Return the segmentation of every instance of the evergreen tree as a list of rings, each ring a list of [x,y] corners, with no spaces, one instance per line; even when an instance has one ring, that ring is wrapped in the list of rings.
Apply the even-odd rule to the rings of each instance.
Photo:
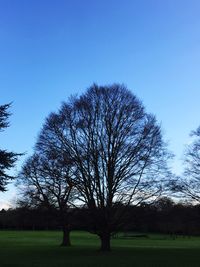
[[[8,174],[7,171],[11,169],[14,165],[17,159],[17,157],[21,154],[17,154],[13,152],[10,152],[4,149],[0,149],[0,191],[2,192],[6,191],[6,185],[8,184],[9,180],[13,179],[14,177]],[[0,131],[2,132],[5,128],[9,127],[8,117],[11,115],[8,110],[9,109],[11,104],[0,105]]]

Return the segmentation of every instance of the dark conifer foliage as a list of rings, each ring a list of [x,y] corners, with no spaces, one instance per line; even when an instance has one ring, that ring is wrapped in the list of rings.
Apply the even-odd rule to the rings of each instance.
[[[15,152],[10,152],[6,150],[0,149],[0,191],[6,191],[6,187],[9,181],[10,180],[14,178],[14,177],[8,174],[7,171],[9,171],[14,165],[17,159],[21,154],[13,153]],[[2,131],[6,128],[10,126],[9,125],[8,119],[11,114],[9,113],[8,109],[10,108],[11,104],[0,105],[0,131]]]

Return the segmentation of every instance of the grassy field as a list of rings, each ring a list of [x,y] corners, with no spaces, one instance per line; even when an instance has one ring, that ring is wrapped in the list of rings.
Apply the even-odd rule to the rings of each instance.
[[[150,235],[148,239],[142,238],[123,239],[121,238],[112,240],[113,252],[103,253],[98,251],[99,242],[96,236],[83,232],[72,232],[72,240],[73,246],[70,248],[58,247],[61,240],[61,232],[57,232],[37,231],[33,232],[29,231],[0,231],[0,267],[9,267],[13,266],[22,267],[92,267],[96,266],[99,267],[135,267],[139,266],[152,267],[157,267],[161,266],[166,267],[180,266],[181,267],[200,267],[200,238],[195,237],[191,238],[186,238],[180,237],[174,240],[167,236],[155,235]]]

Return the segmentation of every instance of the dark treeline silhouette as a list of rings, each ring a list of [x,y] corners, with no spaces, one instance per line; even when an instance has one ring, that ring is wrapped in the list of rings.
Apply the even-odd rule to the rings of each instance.
[[[169,198],[162,198],[151,205],[145,203],[138,206],[129,206],[128,211],[124,217],[123,222],[118,229],[119,232],[126,233],[130,232],[149,233],[158,233],[169,234],[174,238],[178,235],[190,236],[193,235],[200,235],[200,229],[199,225],[200,221],[200,205],[194,205],[175,203]],[[51,210],[51,213],[48,208],[42,207],[33,208],[25,207],[19,207],[19,208],[0,211],[0,229],[27,230],[62,230],[62,222],[60,218],[58,210]],[[85,230],[93,233],[95,230],[95,225],[87,208],[83,208],[81,209],[72,209],[71,211],[72,215],[69,223],[72,230]],[[125,208],[122,204],[119,209],[123,210]]]

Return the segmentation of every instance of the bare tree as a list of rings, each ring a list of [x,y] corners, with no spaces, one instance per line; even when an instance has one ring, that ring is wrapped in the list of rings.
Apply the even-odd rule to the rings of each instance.
[[[62,228],[63,234],[62,246],[71,246],[70,237],[70,233],[71,229],[70,222],[71,211],[70,206],[70,202],[73,198],[73,186],[71,180],[71,164],[67,159],[63,158],[61,154],[57,154],[51,150],[51,154],[43,155],[35,154],[28,159],[23,166],[20,174],[18,180],[22,186],[22,190],[24,201],[28,202],[32,206],[40,206],[41,204],[45,207],[49,209],[49,211],[57,209]]]
[[[82,96],[72,98],[68,103],[64,103],[58,113],[52,113],[47,120],[40,135],[37,145],[38,151],[47,151],[53,147],[57,150],[69,156],[76,166],[76,170],[73,176],[73,182],[79,193],[78,202],[86,204],[90,212],[94,225],[93,232],[99,236],[101,241],[101,250],[106,251],[110,250],[110,241],[111,233],[117,231],[122,221],[124,215],[125,209],[118,209],[119,205],[126,206],[130,204],[138,204],[144,201],[155,199],[160,193],[162,189],[162,184],[167,180],[168,170],[166,165],[166,161],[169,157],[162,139],[161,131],[154,116],[146,112],[141,102],[123,85],[113,84],[115,85],[102,87],[94,85],[85,92]]]
[[[174,192],[178,193],[181,197],[183,196],[187,198],[185,199],[191,200],[194,202],[200,202],[200,127],[196,129],[198,130],[192,132],[191,135],[194,139],[192,143],[188,145],[185,153],[184,164],[185,167],[183,175],[177,179],[177,181],[172,184],[172,188]]]
[[[13,152],[8,152],[8,151],[4,149],[5,150],[0,150],[0,191],[4,192],[5,190],[6,192],[6,187],[9,181],[13,179],[14,177],[8,174],[7,171],[11,169],[14,165],[17,160],[18,156],[23,155],[21,154],[17,154]],[[6,128],[9,127],[8,119],[10,115],[9,111],[7,110],[9,109],[11,104],[0,105],[0,131],[2,131]]]

